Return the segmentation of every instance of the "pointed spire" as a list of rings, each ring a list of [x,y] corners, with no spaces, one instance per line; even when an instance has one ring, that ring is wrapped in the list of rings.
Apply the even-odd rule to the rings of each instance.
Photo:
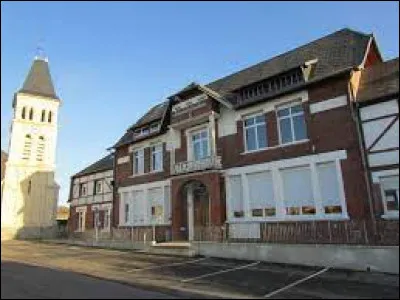
[[[44,53],[43,49],[38,47],[36,56],[29,72],[22,87],[18,92],[25,93],[35,95],[39,95],[52,98],[54,99],[58,99],[52,81],[48,64],[48,60]]]

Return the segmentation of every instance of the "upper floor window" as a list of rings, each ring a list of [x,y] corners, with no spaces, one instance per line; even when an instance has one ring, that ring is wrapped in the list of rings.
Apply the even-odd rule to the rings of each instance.
[[[249,117],[244,120],[245,139],[245,143],[246,151],[251,151],[259,149],[266,148],[267,146],[267,137],[265,117],[264,115],[255,116]]]
[[[196,132],[191,135],[192,152],[193,156],[193,160],[200,160],[205,158],[210,155],[209,142],[208,135],[208,131],[209,130],[206,129]]]
[[[161,171],[163,167],[163,149],[162,145],[159,145],[151,147],[151,170],[154,171]]]
[[[41,118],[41,122],[45,122],[45,110],[42,110]]]
[[[51,123],[52,121],[52,113],[53,112],[49,111],[48,116],[48,123]]]
[[[94,192],[95,196],[97,194],[101,194],[103,190],[103,185],[101,180],[96,180],[94,186]]]
[[[87,183],[81,183],[80,185],[79,192],[80,190],[79,195],[82,196],[87,196]]]
[[[24,119],[26,118],[26,107],[23,107],[22,110],[21,114],[21,118]]]
[[[289,106],[282,107],[277,110],[277,114],[279,123],[280,143],[284,144],[293,142],[307,139],[306,127],[303,108],[301,103],[297,103]]]
[[[38,140],[37,151],[37,158],[36,156],[37,161],[43,161],[44,154],[45,148],[45,140],[43,136],[40,136]]]
[[[143,128],[135,130],[134,134],[136,134],[134,135],[138,137],[143,136],[149,134],[150,130],[149,127],[143,127]]]
[[[30,120],[33,120],[33,117],[34,113],[33,108],[30,108],[29,117]]]
[[[158,131],[160,127],[159,123],[155,123],[151,125],[150,128],[150,133],[153,133]]]
[[[385,214],[397,214],[398,216],[399,210],[399,177],[400,176],[396,175],[395,176],[391,176],[381,177],[380,180],[383,192],[383,201]]]
[[[140,174],[144,173],[144,151],[143,149],[139,149],[139,150],[134,151],[134,158],[133,162],[134,166],[133,165],[134,174]]]
[[[32,138],[30,134],[26,134],[24,140],[24,144],[22,156],[22,159],[27,160],[29,159],[31,154]]]

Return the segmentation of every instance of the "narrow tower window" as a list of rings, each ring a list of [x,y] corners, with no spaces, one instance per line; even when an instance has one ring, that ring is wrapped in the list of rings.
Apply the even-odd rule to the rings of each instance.
[[[44,154],[45,148],[45,140],[43,136],[40,136],[38,140],[37,153],[37,158],[36,156],[37,161],[43,161]]]
[[[30,109],[29,118],[31,120],[33,120],[33,115],[34,111],[33,113],[33,108]]]
[[[52,121],[52,113],[53,112],[49,111],[48,118],[48,123],[51,123]]]
[[[26,107],[24,107],[23,106],[21,115],[22,119],[25,119],[26,117]]]
[[[27,160],[29,159],[31,154],[31,150],[32,142],[31,135],[27,134],[25,137],[23,150],[22,154],[22,158],[23,160]]]
[[[45,122],[45,110],[42,110],[41,121],[41,122]]]

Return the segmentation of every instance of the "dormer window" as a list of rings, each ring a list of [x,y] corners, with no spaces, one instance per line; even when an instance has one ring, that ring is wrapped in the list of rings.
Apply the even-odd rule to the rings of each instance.
[[[159,123],[155,123],[151,125],[150,128],[150,133],[158,132],[160,127],[160,124]]]
[[[148,132],[150,132],[148,127],[145,127],[141,129],[141,135],[146,135],[150,133]]]

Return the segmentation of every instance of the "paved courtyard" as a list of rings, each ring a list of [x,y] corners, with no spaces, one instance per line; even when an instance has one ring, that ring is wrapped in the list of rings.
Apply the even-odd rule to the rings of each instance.
[[[34,242],[11,241],[1,243],[1,276],[2,298],[144,298],[225,298],[320,299],[324,298],[361,299],[384,298],[399,299],[399,276],[334,270],[326,268],[315,268],[281,265],[256,262],[228,260],[204,257],[188,258],[152,255],[131,251],[123,251]]]

